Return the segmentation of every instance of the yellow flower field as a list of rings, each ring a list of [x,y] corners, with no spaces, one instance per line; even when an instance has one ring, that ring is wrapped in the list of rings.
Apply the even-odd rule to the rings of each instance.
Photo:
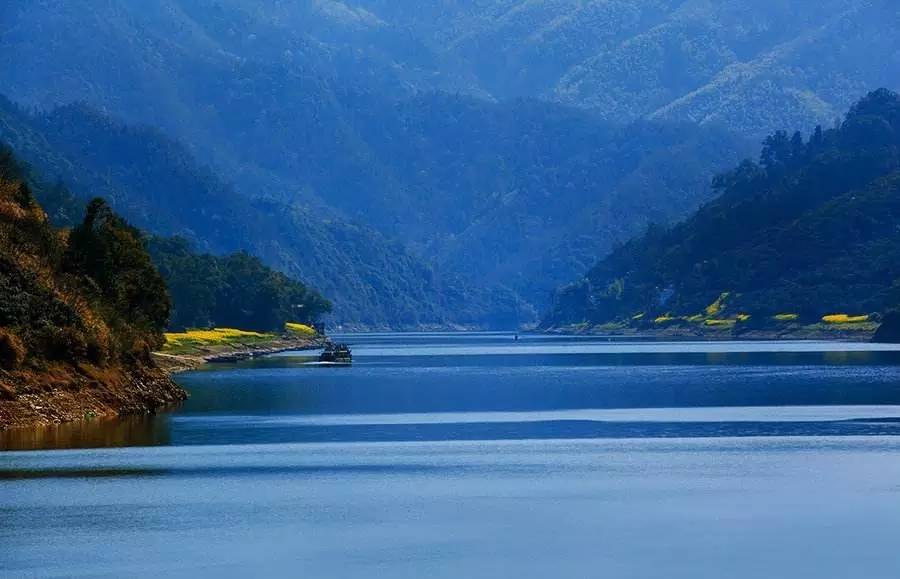
[[[822,321],[828,324],[851,324],[868,322],[870,318],[866,315],[851,316],[847,314],[833,314],[829,315],[823,316]]]
[[[234,343],[248,343],[271,339],[273,335],[258,332],[241,330],[232,328],[216,328],[212,329],[194,329],[182,332],[165,333],[165,350],[174,350],[195,347],[226,345]]]
[[[317,335],[317,331],[309,325],[297,323],[289,322],[285,324],[285,330],[290,332],[304,336],[311,337]]]

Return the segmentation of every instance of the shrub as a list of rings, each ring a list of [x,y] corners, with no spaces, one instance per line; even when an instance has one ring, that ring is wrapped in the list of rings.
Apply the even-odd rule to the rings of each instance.
[[[21,366],[24,362],[27,351],[21,340],[15,335],[3,329],[0,329],[0,367],[8,370],[12,370]]]
[[[84,360],[87,356],[88,343],[81,331],[71,327],[62,327],[46,326],[39,333],[38,339],[41,344],[46,358],[51,360],[72,362]]]
[[[95,335],[90,335],[86,341],[86,357],[91,363],[100,366],[104,365],[109,361],[111,352],[109,343],[100,337]]]
[[[139,365],[148,364],[151,360],[151,352],[158,347],[156,343],[149,343],[145,335],[134,333],[125,353],[125,360],[130,363]]]

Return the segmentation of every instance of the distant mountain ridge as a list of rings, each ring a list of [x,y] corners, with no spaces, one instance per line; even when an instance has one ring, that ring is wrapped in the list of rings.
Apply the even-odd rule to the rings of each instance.
[[[900,67],[900,42],[892,31],[900,25],[900,15],[893,0],[724,0],[713,2],[694,0],[557,0],[549,3],[520,0],[449,2],[435,0],[415,3],[380,0],[347,1],[347,5],[362,6],[383,21],[409,29],[438,53],[459,61],[474,74],[479,88],[500,99],[529,95],[591,109],[608,119],[623,121],[645,118],[721,124],[737,131],[761,136],[786,125],[809,130],[816,124],[830,125],[852,102],[876,85],[898,88],[895,71]]]
[[[620,247],[589,271],[585,278],[559,291],[553,311],[543,322],[547,326],[616,324],[643,327],[729,323],[748,327],[777,326],[776,321],[816,322],[823,319],[863,319],[872,313],[877,316],[900,305],[900,155],[900,95],[881,88],[854,105],[838,129],[816,129],[808,139],[780,131],[767,139],[758,163],[747,161],[715,180],[720,196],[702,207],[694,216],[668,230],[656,228]]]
[[[0,82],[8,96],[48,118],[71,114],[73,102],[130,126],[153,126],[208,170],[205,198],[185,194],[170,202],[188,204],[176,215],[159,212],[145,178],[128,169],[130,196],[119,191],[118,207],[132,219],[162,233],[185,234],[204,250],[231,251],[236,241],[274,266],[310,281],[336,302],[337,314],[348,323],[422,325],[523,319],[548,306],[553,288],[578,275],[613,247],[653,223],[669,224],[710,198],[709,178],[749,153],[748,142],[776,127],[830,126],[839,113],[875,85],[891,86],[900,60],[894,26],[898,13],[887,0],[762,1],[636,0],[525,2],[521,0],[411,1],[359,0],[163,0],[154,3],[50,1],[6,7],[7,28],[0,38]],[[114,152],[90,161],[120,179],[115,163],[135,164]],[[460,308],[477,295],[477,306]]]
[[[747,153],[747,141],[717,127],[700,128],[684,123],[653,122],[631,127],[597,118],[597,114],[534,100],[499,102],[441,92],[446,73],[423,75],[435,82],[415,82],[418,72],[444,70],[443,56],[434,56],[434,48],[417,52],[389,42],[402,27],[372,9],[333,2],[274,3],[245,0],[168,0],[148,5],[114,0],[105,3],[51,2],[12,10],[13,32],[0,37],[1,83],[15,101],[40,108],[41,116],[65,115],[69,104],[83,102],[101,115],[124,119],[127,126],[151,125],[180,142],[220,184],[206,201],[187,195],[171,202],[188,204],[179,223],[157,224],[150,230],[187,235],[204,251],[237,240],[269,263],[312,283],[335,302],[337,316],[381,326],[398,319],[468,325],[479,319],[531,319],[534,309],[547,307],[553,288],[583,271],[596,257],[652,222],[669,222],[685,215],[709,197],[709,178]],[[446,307],[434,292],[481,299],[476,308]],[[419,282],[371,284],[364,278],[401,268],[396,278]],[[230,221],[213,215],[235,205],[231,219],[244,218],[236,236],[226,235]],[[124,212],[133,220],[164,218],[147,212],[152,204]],[[250,218],[260,213],[292,217],[268,223]],[[393,295],[415,298],[376,296],[372,288],[383,286]],[[299,259],[297,248],[305,244],[314,249]],[[93,160],[116,175],[113,162]],[[158,195],[144,186],[136,199]],[[351,229],[334,233],[335,224],[352,224]],[[194,219],[208,224],[192,233]],[[362,242],[361,231],[378,234]],[[414,54],[429,62],[411,64]],[[501,302],[497,315],[485,313]]]
[[[181,145],[150,129],[129,127],[83,106],[70,106],[42,115],[32,115],[0,97],[0,140],[12,146],[18,154],[49,178],[61,180],[84,199],[99,194],[135,224],[158,235],[178,235],[191,239],[200,250],[221,253],[247,249],[280,269],[310,283],[335,302],[337,322],[382,327],[413,327],[454,323],[491,326],[491,316],[515,316],[498,304],[485,305],[493,299],[485,290],[477,290],[458,280],[442,281],[429,266],[373,230],[297,204],[245,199],[208,170],[201,168]],[[80,214],[80,205],[72,203],[68,213]],[[59,221],[72,223],[72,216],[61,215]],[[498,298],[513,304],[512,298]]]

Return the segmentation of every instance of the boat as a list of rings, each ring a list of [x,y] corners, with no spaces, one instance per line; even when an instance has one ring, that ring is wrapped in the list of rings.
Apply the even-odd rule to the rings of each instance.
[[[319,362],[324,364],[341,365],[348,365],[352,364],[352,353],[349,347],[344,344],[334,344],[330,343],[325,346],[324,350],[319,357]]]

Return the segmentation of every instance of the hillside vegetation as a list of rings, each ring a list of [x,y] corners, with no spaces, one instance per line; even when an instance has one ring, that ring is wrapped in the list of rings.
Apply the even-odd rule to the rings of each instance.
[[[309,323],[317,321],[332,308],[331,303],[316,292],[307,288],[302,282],[290,278],[265,266],[259,259],[242,252],[220,257],[208,254],[197,254],[184,238],[155,238],[148,239],[148,251],[166,283],[173,305],[168,327],[172,329],[222,327],[265,331],[282,330],[286,322],[295,321]]]
[[[152,129],[128,127],[85,106],[73,105],[42,115],[32,115],[0,97],[0,141],[6,141],[42,174],[54,178],[37,192],[58,224],[71,224],[85,198],[100,195],[136,225],[159,236],[185,237],[198,251],[220,254],[245,250],[294,279],[303,279],[336,303],[335,322],[401,328],[454,323],[476,325],[508,324],[515,316],[513,294],[501,290],[487,291],[452,275],[439,275],[423,260],[371,228],[336,217],[332,212],[305,204],[284,202],[263,196],[250,199],[240,195],[210,171],[199,166],[185,147]],[[176,316],[186,309],[177,307],[181,294],[176,296]]]
[[[710,179],[752,152],[747,144],[780,127],[830,126],[849,105],[875,86],[896,86],[898,11],[891,0],[760,1],[628,0],[534,2],[521,0],[315,0],[163,0],[152,2],[72,0],[11,5],[5,12],[6,32],[0,36],[0,82],[6,95],[29,109],[30,145],[50,144],[49,174],[69,182],[67,164],[91,168],[90,186],[132,222],[158,235],[183,235],[201,251],[221,254],[243,249],[286,274],[304,280],[335,301],[334,323],[403,328],[445,325],[504,327],[549,307],[553,289],[583,273],[597,259],[653,222],[667,225],[685,217],[711,198]]]
[[[608,117],[534,100],[492,102],[477,88],[435,93],[434,89],[455,87],[472,77],[441,56],[410,27],[352,3],[227,0],[167,0],[150,4],[116,1],[99,4],[81,1],[11,8],[12,33],[0,38],[0,57],[12,66],[0,70],[5,93],[17,102],[38,109],[34,130],[54,142],[67,141],[66,156],[80,156],[85,141],[109,142],[96,132],[105,124],[76,103],[84,103],[130,128],[153,146],[142,151],[118,138],[79,164],[97,166],[99,175],[120,181],[109,194],[115,207],[135,223],[160,235],[181,234],[212,253],[244,249],[287,274],[304,279],[335,301],[334,322],[403,327],[443,324],[502,326],[547,306],[554,287],[584,270],[594,257],[641,230],[648,222],[680,219],[710,197],[709,178],[749,152],[744,141],[717,127],[696,128],[690,124],[648,123],[625,129],[627,118]],[[241,223],[228,219],[232,200],[217,186],[213,204],[188,193],[197,189],[151,178],[132,156],[161,154],[183,167],[172,147],[133,126],[148,125],[184,144],[184,149],[241,200],[233,213]],[[167,191],[179,191],[170,216],[160,197]]]
[[[499,327],[533,319],[533,307],[545,308],[555,287],[587,268],[595,257],[654,221],[668,222],[683,216],[708,198],[711,175],[742,157],[746,144],[723,131],[699,130],[688,125],[645,124],[619,129],[583,113],[537,103],[520,103],[509,107],[436,94],[398,107],[360,103],[357,109],[360,131],[372,148],[366,164],[377,168],[378,181],[359,182],[333,162],[314,167],[341,179],[329,205],[304,193],[293,197],[275,185],[256,189],[253,197],[241,194],[211,171],[201,168],[184,146],[147,127],[132,128],[82,105],[71,105],[43,114],[30,114],[0,99],[0,135],[38,169],[70,186],[75,193],[101,195],[135,224],[157,235],[186,237],[200,250],[217,254],[245,250],[287,274],[305,280],[335,301],[335,323],[404,328],[451,324]],[[303,175],[285,166],[286,175]]]
[[[0,428],[27,422],[71,420],[103,414],[147,411],[183,399],[184,393],[156,368],[150,358],[150,351],[162,346],[170,305],[163,281],[145,251],[138,232],[113,213],[100,199],[89,204],[83,219],[71,232],[55,229],[33,197],[22,170],[7,149],[0,150]]]
[[[515,97],[536,97],[592,109],[605,118],[618,121],[642,118],[662,118],[706,124],[719,123],[738,131],[761,136],[781,127],[812,128],[816,123],[829,124],[867,91],[876,86],[898,88],[896,74],[900,61],[896,31],[900,18],[894,0],[717,0],[713,2],[690,0],[558,0],[537,2],[528,0],[345,0],[345,5],[365,8],[371,16],[369,26],[374,29],[399,28],[416,36],[435,54],[467,71],[474,82],[473,89],[503,100]]]
[[[852,107],[839,127],[828,130],[816,129],[808,139],[780,131],[767,138],[758,163],[747,161],[714,181],[720,197],[702,207],[693,217],[670,229],[652,228],[644,235],[623,245],[589,271],[584,279],[561,290],[545,326],[584,324],[591,326],[610,324],[655,327],[677,324],[730,324],[738,328],[769,327],[787,323],[863,324],[900,303],[900,146],[900,96],[884,89],[873,92]]]

